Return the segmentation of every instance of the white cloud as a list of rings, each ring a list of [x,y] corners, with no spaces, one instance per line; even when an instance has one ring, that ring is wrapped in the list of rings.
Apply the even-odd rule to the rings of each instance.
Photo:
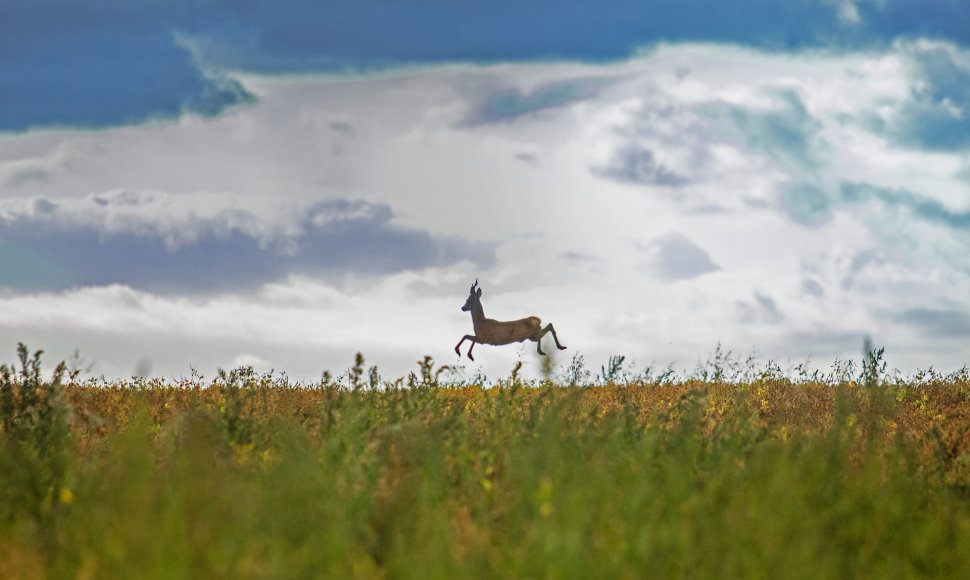
[[[131,282],[38,293],[8,291],[0,297],[0,328],[8,342],[22,339],[64,358],[77,346],[107,374],[129,375],[143,357],[156,374],[169,375],[251,362],[305,379],[348,368],[359,349],[390,378],[404,374],[426,353],[442,363],[455,363],[453,346],[472,326],[460,307],[471,281],[480,279],[487,315],[504,320],[535,314],[552,323],[569,350],[557,354],[560,365],[580,351],[593,366],[619,352],[645,363],[689,365],[717,343],[781,360],[856,355],[866,333],[888,347],[889,363],[905,368],[961,365],[964,356],[952,325],[935,337],[925,333],[950,313],[960,318],[970,278],[960,265],[970,242],[944,215],[966,212],[963,151],[901,148],[889,128],[904,114],[915,84],[933,71],[911,65],[927,52],[902,42],[883,53],[783,55],[718,46],[665,46],[626,63],[433,68],[371,78],[311,78],[284,82],[252,77],[242,80],[259,101],[214,119],[187,117],[178,122],[92,133],[32,135],[0,141],[0,213],[8,222],[83,227],[102,236],[152,236],[177,255],[210,236],[242,235],[284,259],[298,249],[308,229],[354,227],[343,244],[359,263],[395,260],[399,267],[359,271],[340,262],[325,271],[275,270],[254,261],[259,252],[225,253],[253,283],[243,291],[152,293]],[[520,355],[535,372],[534,345],[476,348],[478,363],[465,363],[467,373],[506,374]],[[444,259],[405,260],[396,254],[411,236],[379,238],[382,231],[420,233]],[[847,200],[844,184],[865,184],[897,193],[872,194],[865,202]],[[503,114],[482,114],[493,98],[510,99]],[[495,263],[473,254],[494,247]]]
[[[486,267],[493,260],[491,246],[454,237],[436,237],[425,232],[393,225],[393,211],[388,205],[340,199],[323,200],[289,209],[278,209],[275,215],[259,215],[242,207],[241,200],[232,195],[180,194],[176,195],[141,191],[117,191],[77,198],[24,198],[0,200],[0,226],[9,251],[0,246],[0,285],[18,288],[54,289],[74,285],[127,284],[137,288],[171,292],[242,291],[294,274],[357,273],[381,274],[434,265],[452,264],[466,258]],[[60,275],[43,277],[24,272],[24,266],[51,270]],[[32,248],[35,258],[14,255],[18,247]]]

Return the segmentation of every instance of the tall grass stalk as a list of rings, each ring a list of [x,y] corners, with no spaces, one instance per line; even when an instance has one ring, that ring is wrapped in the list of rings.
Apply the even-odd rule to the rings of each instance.
[[[619,383],[623,359],[613,360],[595,387],[574,359],[569,384],[529,383],[514,374],[492,386],[447,383],[428,357],[407,381],[384,382],[358,358],[344,382],[325,377],[319,384],[297,386],[246,370],[219,374],[212,382],[90,384],[40,380],[39,356],[21,355],[21,371],[2,370],[0,577],[419,577],[961,577],[970,565],[970,381],[965,373],[914,382],[792,380],[771,369],[732,383],[723,359],[715,381]],[[47,455],[59,448],[58,468]],[[34,400],[24,387],[46,393]]]

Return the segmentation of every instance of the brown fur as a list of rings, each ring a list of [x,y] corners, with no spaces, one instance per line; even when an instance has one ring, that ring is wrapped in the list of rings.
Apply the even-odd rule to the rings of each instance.
[[[485,318],[477,322],[473,319],[473,325],[478,342],[493,345],[501,345],[522,341],[533,338],[539,330],[541,319],[534,316],[517,320],[503,322]]]
[[[544,328],[541,327],[541,318],[533,316],[513,321],[499,321],[491,319],[485,317],[480,300],[482,293],[481,287],[476,290],[477,279],[462,309],[471,312],[475,335],[465,335],[455,348],[456,353],[461,357],[460,346],[466,340],[471,340],[472,344],[467,353],[470,360],[474,360],[472,350],[476,343],[495,345],[501,345],[528,340],[537,341],[537,350],[539,354],[545,355],[541,348],[541,339],[546,333],[551,332],[557,347],[561,350],[567,348],[560,344],[551,323]]]

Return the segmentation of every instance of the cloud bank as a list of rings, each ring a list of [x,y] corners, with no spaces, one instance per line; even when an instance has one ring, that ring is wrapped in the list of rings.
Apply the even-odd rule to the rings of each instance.
[[[268,4],[246,1],[120,3],[106,0],[81,3],[58,0],[25,3],[6,0],[1,3],[0,50],[5,56],[0,73],[0,132],[55,127],[100,128],[176,117],[184,113],[212,116],[255,100],[235,73],[293,74],[384,69],[416,64],[551,61],[607,62],[625,59],[659,43],[708,42],[743,45],[769,51],[882,49],[898,38],[920,36],[966,44],[970,38],[960,3],[909,0],[859,1],[792,0],[788,2],[681,0],[635,3],[618,0],[594,5],[576,0],[516,2],[390,3],[341,0],[313,6],[289,0]],[[962,140],[958,131],[923,129],[916,119],[932,120],[942,129],[947,114],[936,110],[946,85],[923,88],[912,111],[913,121],[902,134],[948,146]],[[529,98],[509,92],[495,98],[491,112],[499,116],[530,109],[534,99],[568,99],[568,84],[556,91]],[[934,55],[926,62],[947,70],[946,55]]]
[[[694,44],[664,45],[634,58],[603,64],[558,63],[414,68],[392,74],[283,78],[237,74],[252,103],[209,117],[184,115],[168,122],[96,132],[47,131],[0,139],[0,328],[7,343],[26,340],[66,357],[77,346],[99,361],[101,372],[126,375],[138,360],[151,360],[152,373],[175,374],[196,367],[254,360],[313,380],[323,368],[340,371],[359,349],[391,375],[404,374],[424,353],[454,363],[453,345],[470,329],[470,318],[459,309],[473,279],[485,286],[487,315],[504,320],[535,314],[554,324],[564,343],[596,362],[618,352],[646,363],[688,365],[718,342],[739,353],[751,349],[780,361],[857,356],[865,334],[886,347],[889,362],[905,370],[963,365],[968,291],[968,145],[941,127],[923,135],[923,122],[947,114],[958,127],[965,116],[968,52],[956,43],[911,38],[860,51],[796,52]],[[519,356],[535,367],[530,347],[488,348],[466,372],[506,373]],[[838,26],[866,27],[887,6],[821,4]],[[197,37],[189,35],[194,62],[215,62]],[[282,38],[275,58],[294,50]]]
[[[191,293],[245,291],[295,275],[320,276],[335,272],[379,275],[470,261],[485,269],[495,261],[491,245],[449,237],[437,238],[426,232],[394,226],[392,210],[388,205],[338,199],[313,203],[270,221],[239,207],[222,207],[208,215],[195,210],[199,198],[133,191],[116,191],[74,199],[53,200],[38,198],[0,202],[0,272],[0,285],[22,290],[55,290],[69,287],[120,284],[151,291]]]

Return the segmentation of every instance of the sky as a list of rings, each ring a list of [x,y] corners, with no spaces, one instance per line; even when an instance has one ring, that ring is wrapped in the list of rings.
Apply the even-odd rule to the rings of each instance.
[[[347,371],[358,351],[390,381],[414,370],[425,355],[457,368],[457,377],[505,377],[518,361],[532,378],[542,369],[533,343],[476,347],[474,362],[455,356],[454,345],[473,327],[460,307],[477,279],[486,316],[504,321],[534,315],[554,324],[565,351],[553,352],[552,369],[564,369],[578,353],[594,372],[613,355],[625,355],[630,370],[691,368],[716,348],[789,367],[803,362],[825,371],[838,359],[860,358],[865,336],[902,372],[960,369],[970,356],[970,11],[958,0],[612,0],[596,3],[569,0],[256,2],[238,1],[0,0],[0,352],[13,361],[17,341],[45,351],[48,362],[71,359],[91,376],[180,378],[244,366],[308,382]]]

